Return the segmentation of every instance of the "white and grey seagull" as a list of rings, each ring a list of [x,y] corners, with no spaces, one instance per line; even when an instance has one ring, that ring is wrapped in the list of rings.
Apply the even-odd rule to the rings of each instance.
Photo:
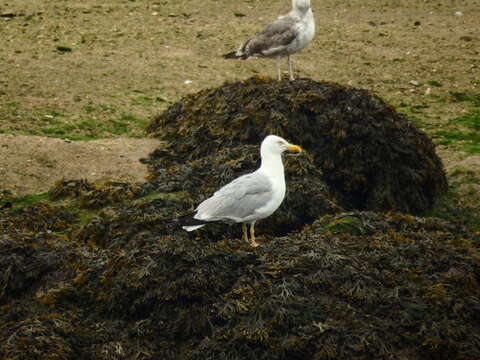
[[[278,75],[278,79],[281,80],[281,70],[280,66],[281,58],[286,56],[288,59],[288,67],[290,80],[294,80],[291,55],[304,48],[313,39],[315,32],[315,26],[313,14],[310,4],[310,0],[292,0],[292,10],[286,15],[279,17],[264,29],[250,38],[234,52],[223,55],[226,59],[236,58],[247,59],[250,57],[259,57],[276,58],[276,67]]]
[[[274,135],[269,135],[262,142],[260,151],[261,155],[261,167],[253,172],[239,177],[222,187],[209,198],[201,202],[190,217],[182,220],[183,230],[192,231],[212,222],[242,223],[243,239],[248,242],[247,224],[250,224],[250,244],[255,247],[259,245],[255,240],[254,226],[256,222],[269,216],[278,209],[285,196],[286,188],[282,155],[283,151],[291,151],[299,153],[303,150],[299,146],[291,144],[282,138]]]

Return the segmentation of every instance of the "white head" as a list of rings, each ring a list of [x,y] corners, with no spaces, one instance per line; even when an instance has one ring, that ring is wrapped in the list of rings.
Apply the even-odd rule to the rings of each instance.
[[[285,139],[275,135],[268,135],[263,141],[261,145],[261,154],[262,158],[271,154],[276,154],[281,155],[285,151],[291,151],[299,153],[303,150],[299,146],[288,143]]]
[[[298,12],[306,13],[310,8],[311,7],[310,2],[310,0],[292,0],[292,9]]]

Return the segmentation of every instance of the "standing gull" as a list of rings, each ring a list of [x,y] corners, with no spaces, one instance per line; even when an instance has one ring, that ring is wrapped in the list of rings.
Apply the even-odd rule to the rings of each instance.
[[[237,178],[221,188],[210,197],[199,204],[194,213],[184,224],[183,229],[190,231],[197,229],[210,222],[227,222],[242,223],[243,239],[248,242],[247,224],[250,224],[250,244],[255,247],[259,245],[255,240],[254,227],[256,222],[269,216],[278,208],[284,199],[286,189],[282,153],[287,150],[299,153],[303,150],[298,145],[292,145],[282,138],[274,135],[269,135],[262,142],[260,151],[261,155],[261,167],[255,171]]]
[[[315,32],[315,26],[313,14],[310,5],[310,0],[292,0],[292,9],[287,15],[281,16],[276,20],[267,26],[266,28],[249,39],[235,51],[224,55],[224,59],[237,58],[246,59],[250,57],[261,57],[276,58],[276,66],[279,82],[281,79],[281,74],[280,63],[281,57],[287,56],[290,80],[294,80],[292,65],[291,55],[304,48],[313,39]]]

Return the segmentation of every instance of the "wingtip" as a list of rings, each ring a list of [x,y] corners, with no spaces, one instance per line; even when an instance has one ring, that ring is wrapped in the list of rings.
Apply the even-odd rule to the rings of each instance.
[[[235,59],[240,57],[238,56],[237,55],[236,51],[231,52],[223,55],[222,54],[223,58],[228,59]]]
[[[189,232],[197,229],[202,227],[208,223],[208,221],[202,221],[194,218],[195,214],[195,212],[178,217],[175,222],[183,229]]]
[[[203,225],[187,226],[182,226],[182,229],[187,230],[185,231],[190,232],[200,228],[204,226],[206,224],[201,224]]]

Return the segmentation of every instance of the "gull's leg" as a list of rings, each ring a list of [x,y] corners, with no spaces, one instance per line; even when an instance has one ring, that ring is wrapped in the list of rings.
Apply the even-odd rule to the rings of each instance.
[[[289,72],[290,80],[293,81],[294,79],[293,69],[291,57],[292,56],[288,55],[288,62]]]
[[[242,223],[242,240],[243,240],[248,242],[247,227],[246,223]]]
[[[278,56],[276,58],[276,66],[278,77],[278,81],[281,81],[282,78],[281,73],[281,58],[282,57]]]
[[[256,247],[260,245],[255,241],[254,226],[255,222],[252,222],[250,226],[250,231],[251,245],[254,247]]]

